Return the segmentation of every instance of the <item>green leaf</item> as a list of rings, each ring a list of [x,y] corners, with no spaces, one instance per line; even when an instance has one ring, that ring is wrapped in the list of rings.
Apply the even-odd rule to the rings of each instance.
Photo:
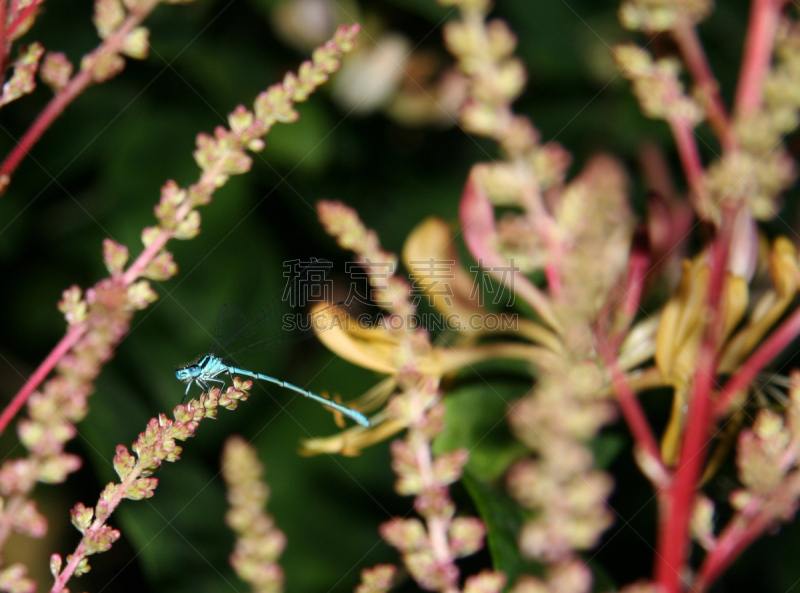
[[[435,439],[433,446],[434,454],[461,448],[466,448],[471,456],[465,468],[481,479],[490,482],[500,477],[513,462],[527,455],[527,449],[510,435],[505,417],[508,404],[524,393],[528,386],[509,381],[502,383],[471,385],[448,393],[445,398],[445,431]]]
[[[522,557],[519,552],[518,543],[519,530],[524,520],[524,512],[516,503],[504,493],[482,481],[469,471],[465,470],[462,481],[487,529],[487,541],[493,564],[495,570],[504,572],[508,578],[507,584],[512,586],[520,574],[525,573],[539,576],[543,575],[543,567]]]
[[[598,469],[607,469],[623,450],[627,450],[630,440],[621,434],[612,432],[605,432],[598,435],[586,444],[591,448],[595,459],[594,466]]]

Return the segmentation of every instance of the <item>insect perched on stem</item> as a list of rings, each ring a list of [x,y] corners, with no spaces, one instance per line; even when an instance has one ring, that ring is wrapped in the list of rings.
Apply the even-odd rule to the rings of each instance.
[[[269,382],[293,391],[322,404],[345,415],[364,427],[370,427],[370,421],[361,413],[302,388],[267,375],[247,370],[229,363],[239,354],[257,351],[286,342],[285,331],[279,327],[283,319],[275,310],[279,308],[273,302],[264,307],[254,318],[248,321],[238,307],[228,303],[221,305],[209,354],[201,355],[196,361],[183,366],[176,370],[176,378],[188,384],[184,398],[193,384],[207,392],[210,383],[225,384],[225,376],[238,375]],[[342,310],[340,305],[332,305],[310,316],[307,329],[319,328]],[[311,336],[313,332],[306,331],[302,336]],[[232,351],[232,347],[238,344],[246,344],[237,348]]]

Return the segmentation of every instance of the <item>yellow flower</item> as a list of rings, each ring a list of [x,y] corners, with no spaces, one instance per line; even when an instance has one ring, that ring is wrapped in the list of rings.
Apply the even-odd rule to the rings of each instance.
[[[656,340],[655,361],[665,384],[673,386],[674,392],[672,416],[662,439],[662,454],[667,465],[675,461],[683,428],[688,396],[696,369],[696,364],[707,317],[707,295],[709,272],[707,255],[703,254],[691,261],[685,261],[679,287],[662,312]],[[800,275],[796,250],[786,238],[778,237],[768,255],[769,272],[772,279],[773,288],[765,292],[756,303],[744,325],[733,334],[746,314],[750,299],[747,279],[729,272],[726,276],[721,299],[722,313],[724,321],[723,337],[720,352],[719,373],[731,374],[761,340],[765,334],[782,315],[797,293]]]
[[[377,411],[395,392],[410,392],[427,382],[438,386],[441,378],[480,362],[499,358],[524,360],[543,369],[552,362],[553,350],[516,341],[476,344],[473,339],[463,339],[455,348],[431,345],[428,330],[414,326],[412,317],[402,317],[396,314],[383,317],[377,323],[367,327],[351,316],[341,314],[329,323],[319,324],[326,329],[317,333],[321,342],[340,357],[356,365],[386,376],[352,405],[365,413]],[[450,233],[445,222],[429,218],[412,231],[403,249],[405,264],[414,274],[415,286],[441,313],[458,321],[458,326],[465,336],[502,330],[490,330],[468,321],[492,313],[477,303],[472,293],[470,276],[458,264]],[[408,415],[402,413],[399,406],[390,406],[371,416],[373,427],[367,429],[356,426],[328,438],[311,439],[302,443],[301,452],[305,454],[338,453],[354,455],[365,447],[393,436],[408,426]],[[537,341],[558,344],[554,336],[537,324],[520,320],[521,328],[515,335],[527,336]],[[436,267],[413,266],[412,261],[452,262],[448,267],[452,273],[445,279]]]

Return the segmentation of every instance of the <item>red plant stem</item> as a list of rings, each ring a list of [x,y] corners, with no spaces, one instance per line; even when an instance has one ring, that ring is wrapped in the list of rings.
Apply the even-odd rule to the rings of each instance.
[[[29,153],[33,146],[52,123],[64,110],[91,82],[91,72],[82,70],[70,80],[68,84],[57,94],[53,98],[48,104],[0,166],[0,178],[10,177],[20,163]]]
[[[25,7],[16,17],[14,21],[10,24],[4,34],[9,38],[11,38],[18,27],[27,20],[27,19],[38,7],[41,4],[42,0],[37,0]]]
[[[760,371],[800,334],[800,309],[796,309],[747,359],[728,380],[720,390],[720,395],[715,405],[715,414],[717,418],[724,416],[736,395],[746,389]]]
[[[678,24],[672,29],[672,33],[684,60],[699,90],[710,124],[714,129],[725,152],[734,150],[738,144],[732,131],[730,117],[720,96],[717,82],[712,73],[696,31],[695,27],[684,20],[679,19]]]
[[[703,171],[703,167],[702,162],[692,128],[687,121],[681,118],[673,117],[668,120],[676,145],[684,172],[691,191],[694,195],[696,200],[700,200],[704,196]]]
[[[667,490],[662,509],[656,557],[655,579],[666,593],[677,593],[682,590],[681,585],[684,568],[689,552],[689,526],[695,490],[705,457],[705,450],[708,439],[708,420],[711,415],[710,395],[713,373],[716,363],[716,357],[710,348],[703,346],[699,355],[697,379],[694,387],[688,415],[688,422],[681,448],[680,458],[671,483]]]
[[[648,469],[652,467],[658,471],[648,473],[647,477],[653,481],[656,489],[660,489],[667,481],[669,473],[663,462],[658,444],[640,404],[621,369],[607,341],[602,341],[599,348],[605,363],[611,374],[612,382],[621,411],[637,445],[648,458]]]
[[[40,365],[0,415],[0,433],[1,435],[12,419],[25,403],[31,394],[52,370],[61,359],[77,342],[85,334],[87,327],[85,323],[73,325],[68,332]]]
[[[612,382],[620,408],[637,445],[647,457],[647,468],[654,470],[646,473],[654,483],[656,489],[660,489],[667,481],[669,473],[663,462],[658,444],[645,415],[628,381],[620,367],[615,352],[639,306],[645,274],[649,268],[650,259],[640,233],[636,233],[629,259],[627,276],[623,299],[619,308],[621,312],[622,326],[612,329],[616,333],[608,338],[600,337],[598,349],[611,374]]]
[[[549,256],[544,268],[548,292],[554,300],[560,300],[563,296],[563,283],[560,268],[563,263],[564,251],[559,233],[554,220],[541,204],[541,196],[531,202],[540,207],[535,210],[535,226],[540,228]]]
[[[555,263],[551,262],[545,265],[545,275],[547,282],[548,289],[555,299],[559,299],[563,294],[563,286],[561,282],[561,275],[558,267]]]
[[[5,78],[5,65],[7,61],[8,53],[6,45],[7,36],[6,31],[7,0],[0,0],[0,77]]]
[[[58,362],[80,338],[86,331],[85,324],[80,324],[73,327],[65,336],[16,395],[9,406],[0,415],[0,435],[19,410],[33,391],[45,378]],[[162,229],[125,272],[121,278],[125,286],[129,286],[141,276],[149,263],[155,258],[173,236],[173,231],[166,229]],[[216,178],[224,166],[225,159],[220,159],[218,163],[203,173],[200,180],[193,187],[204,187],[209,185],[210,181]],[[175,214],[176,220],[183,220],[192,209],[193,205],[190,200],[186,200],[178,209]]]
[[[92,75],[89,69],[81,69],[53,98],[39,115],[17,144],[12,151],[0,165],[0,179],[9,178],[42,135],[71,102],[92,83]],[[116,53],[121,49],[128,34],[143,21],[155,4],[151,3],[138,11],[130,13],[120,27],[107,37],[102,44],[89,55],[90,59],[103,53],[110,52]],[[35,8],[36,4],[30,5]]]
[[[86,323],[74,325],[31,376],[0,415],[0,435],[2,433],[33,392],[53,369],[61,358],[73,347],[86,331]],[[123,281],[126,286],[131,285],[142,273],[145,268],[160,251],[172,236],[170,231],[164,230],[140,254],[123,276]],[[184,209],[190,209],[191,205],[185,204]]]
[[[785,517],[785,500],[797,498],[792,493],[797,492],[800,481],[800,472],[794,471],[777,489],[766,495],[755,496],[748,501],[744,508],[739,511],[720,535],[714,548],[709,552],[699,569],[694,584],[693,591],[705,591],[752,542],[768,530],[774,527],[779,517]]]
[[[738,85],[734,105],[734,113],[738,116],[749,115],[761,106],[763,98],[763,82],[769,68],[781,10],[785,0],[752,0],[749,22]]]
[[[140,254],[131,266],[127,269],[123,275],[123,281],[126,286],[131,285],[135,280],[141,276],[147,266],[164,247],[172,236],[172,232],[168,230],[162,230]],[[187,203],[182,206],[185,211],[191,209],[191,205]]]
[[[774,524],[775,516],[765,510],[752,517],[738,517],[725,529],[718,539],[715,547],[706,557],[697,574],[692,590],[697,593],[707,590],[710,586],[750,544]]]
[[[142,466],[138,461],[130,474],[123,479],[115,489],[111,497],[103,501],[103,505],[98,504],[95,508],[95,516],[91,525],[86,531],[75,551],[64,568],[58,575],[51,589],[51,593],[59,593],[64,591],[67,583],[82,560],[87,557],[87,538],[104,526],[106,521],[120,504],[129,488],[142,475]]]
[[[0,415],[0,435],[2,433],[33,392],[54,368],[58,362],[77,342],[84,334],[86,330],[86,323],[74,325],[31,376]],[[141,274],[145,268],[159,252],[171,237],[173,233],[165,230],[153,240],[151,244],[143,250],[133,264],[126,271],[123,277],[123,281],[126,286],[132,284]],[[185,208],[189,209],[190,205],[186,203]]]
[[[650,268],[651,259],[647,245],[646,232],[645,228],[639,228],[634,234],[632,248],[628,260],[628,270],[622,300],[618,307],[620,316],[613,329],[612,343],[616,349],[627,334],[627,330],[638,312],[647,273]]]
[[[724,210],[718,236],[712,245],[711,264],[707,302],[708,319],[706,323],[698,357],[687,417],[687,425],[681,445],[679,460],[671,483],[667,489],[662,505],[656,558],[655,579],[666,593],[677,593],[682,590],[682,577],[690,549],[689,525],[696,489],[703,467],[713,408],[711,399],[718,361],[718,348],[725,322],[725,312],[720,310],[733,223],[735,213]]]

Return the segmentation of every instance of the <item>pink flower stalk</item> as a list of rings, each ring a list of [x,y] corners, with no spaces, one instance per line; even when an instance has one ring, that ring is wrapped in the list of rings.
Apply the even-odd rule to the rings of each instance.
[[[222,458],[222,471],[228,491],[227,497],[230,507],[226,515],[226,521],[237,537],[235,549],[230,558],[231,564],[239,577],[252,586],[253,591],[261,593],[276,593],[283,590],[284,577],[282,568],[277,561],[286,545],[286,537],[275,525],[273,519],[263,511],[269,497],[269,487],[262,481],[263,467],[258,460],[256,451],[241,438],[234,436],[227,439]]]
[[[104,82],[121,72],[125,64],[123,54],[136,59],[145,59],[148,49],[147,30],[139,26],[158,4],[158,0],[144,0],[126,3],[125,7],[117,0],[96,0],[94,23],[103,42],[94,50],[83,57],[79,72],[69,79],[72,67],[64,65],[58,75],[53,74],[53,62],[51,57],[46,80],[54,82],[55,96],[40,114],[9,155],[0,164],[0,191],[4,191],[10,182],[11,176],[19,164],[53,122],[73,100],[91,85]],[[13,39],[19,26],[26,30],[32,23],[32,19],[39,2],[30,2],[16,18],[4,33]],[[33,62],[34,72],[43,51],[40,51]],[[54,59],[63,61],[63,57]],[[5,44],[0,46],[5,51]]]
[[[164,414],[150,420],[146,429],[132,446],[133,455],[124,445],[118,445],[113,462],[114,468],[120,479],[120,483],[108,483],[94,508],[77,503],[71,512],[73,524],[83,537],[73,553],[67,556],[64,567],[61,555],[55,554],[51,557],[51,571],[55,579],[50,593],[61,593],[72,576],[79,576],[90,569],[88,556],[107,551],[120,536],[119,531],[112,528],[106,523],[123,499],[138,500],[152,497],[159,481],[151,476],[166,462],[174,462],[180,459],[182,448],[175,441],[184,441],[194,435],[202,419],[215,418],[220,407],[235,410],[239,402],[247,400],[252,382],[234,378],[234,384],[223,393],[217,388],[186,404],[177,406],[173,412],[175,420],[169,420]]]
[[[376,364],[379,357],[386,359],[386,339],[397,344],[389,352],[386,368],[394,373],[393,383],[399,389],[389,399],[383,425],[379,424],[364,434],[371,443],[403,428],[407,430],[405,438],[392,441],[393,468],[397,476],[396,489],[399,494],[415,496],[414,508],[424,521],[416,518],[395,518],[381,526],[381,535],[401,552],[404,564],[414,580],[426,589],[452,593],[459,591],[459,570],[454,560],[474,553],[482,547],[486,529],[480,520],[470,517],[456,517],[454,504],[449,494],[449,485],[460,479],[462,469],[468,458],[467,452],[461,449],[436,455],[432,451],[432,441],[443,429],[444,408],[441,399],[438,374],[444,371],[441,366],[427,364],[431,348],[427,332],[406,323],[395,331],[378,332],[375,340],[357,344],[353,339],[338,347],[344,357],[366,366]],[[337,238],[341,246],[353,250],[358,261],[364,263],[376,287],[374,293],[389,312],[409,319],[415,308],[410,301],[410,286],[391,270],[387,273],[384,263],[398,261],[395,255],[383,251],[375,233],[365,227],[353,210],[337,202],[321,202],[318,207],[321,220],[326,229]],[[364,589],[375,586],[376,575],[365,575]],[[319,336],[333,348],[328,331]],[[388,579],[388,572],[381,570],[380,574]],[[502,583],[491,591],[500,592]]]

